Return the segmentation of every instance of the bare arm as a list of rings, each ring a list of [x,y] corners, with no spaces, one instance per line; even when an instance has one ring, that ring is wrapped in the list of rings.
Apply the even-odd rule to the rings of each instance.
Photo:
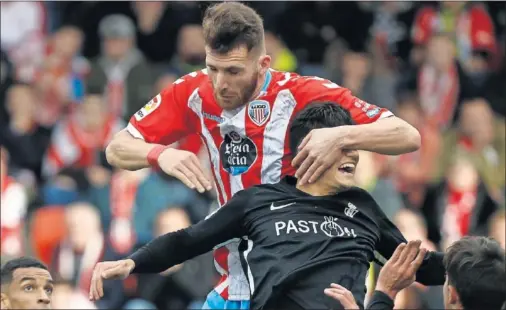
[[[119,168],[132,171],[150,167],[147,158],[148,154],[156,144],[150,144],[141,139],[133,137],[126,129],[124,129],[117,133],[109,144],[106,149],[106,156],[108,163],[117,168]]]
[[[398,155],[415,151],[421,146],[421,139],[418,130],[403,120],[394,116],[390,116],[369,124],[337,127],[337,131],[346,128],[347,134],[342,135],[342,145],[341,149],[353,149],[379,153],[386,155]]]

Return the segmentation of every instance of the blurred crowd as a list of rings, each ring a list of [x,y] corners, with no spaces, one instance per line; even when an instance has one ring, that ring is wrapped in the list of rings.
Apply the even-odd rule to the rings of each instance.
[[[186,227],[204,218],[216,205],[214,192],[199,194],[176,180],[149,169],[131,172],[114,169],[105,160],[104,149],[111,137],[125,126],[130,116],[161,90],[180,76],[205,67],[204,43],[200,24],[207,2],[99,2],[1,2],[1,75],[0,98],[1,188],[1,260],[28,254],[38,257],[49,266],[57,283],[53,305],[60,309],[141,309],[196,308],[218,279],[209,253],[158,275],[132,276],[123,281],[107,283],[105,298],[95,305],[86,299],[92,270],[96,262],[124,257],[156,236]],[[404,2],[255,2],[249,3],[265,18],[267,53],[273,57],[273,69],[327,78],[349,89],[362,99],[389,109],[420,130],[423,142],[420,151],[396,157],[362,152],[356,182],[371,193],[409,240],[422,239],[426,248],[443,250],[451,243],[466,235],[489,235],[505,246],[506,137],[505,132],[506,100],[506,5],[502,2]],[[396,299],[397,308],[442,309],[441,292],[414,284]],[[173,145],[199,154],[204,166],[209,167],[207,156],[197,135]],[[377,266],[372,267],[369,285],[373,287]]]

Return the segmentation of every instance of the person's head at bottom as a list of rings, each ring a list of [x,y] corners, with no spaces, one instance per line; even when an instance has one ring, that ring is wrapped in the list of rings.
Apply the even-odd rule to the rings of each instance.
[[[297,155],[299,146],[303,143],[305,137],[314,129],[355,125],[349,113],[337,104],[330,102],[322,102],[320,103],[313,103],[309,105],[302,110],[295,116],[290,125],[289,134],[290,147],[293,157]],[[341,159],[334,163],[315,183],[303,185],[312,192],[324,195],[328,195],[355,185],[355,172],[359,159],[359,154],[357,150],[343,150]]]
[[[53,280],[46,266],[38,260],[27,257],[22,257],[8,261],[1,269],[1,309],[51,309],[51,297],[53,290]]]
[[[463,309],[467,310],[476,309],[491,309],[499,310],[505,302],[506,297],[506,285],[505,252],[496,241],[490,238],[480,237],[466,237],[453,243],[446,251],[444,261],[447,276],[444,288],[445,309]]]

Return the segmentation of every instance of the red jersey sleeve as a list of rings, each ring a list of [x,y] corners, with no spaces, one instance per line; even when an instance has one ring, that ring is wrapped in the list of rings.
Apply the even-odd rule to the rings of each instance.
[[[302,109],[308,104],[316,102],[333,102],[340,105],[343,108],[348,111],[356,124],[364,124],[371,123],[379,119],[394,115],[388,110],[366,102],[352,95],[351,91],[323,78],[315,77],[303,77],[301,82],[296,86],[295,97],[298,103],[298,109]]]
[[[149,143],[157,143],[167,145],[174,143],[191,134],[196,132],[196,117],[190,109],[187,103],[191,94],[198,86],[199,78],[195,72],[179,79],[167,87],[132,116],[127,127],[128,132],[137,138],[141,138]]]

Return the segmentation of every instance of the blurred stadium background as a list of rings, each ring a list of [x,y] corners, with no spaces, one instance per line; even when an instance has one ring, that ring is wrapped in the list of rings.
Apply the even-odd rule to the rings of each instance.
[[[107,164],[103,151],[112,134],[124,127],[130,116],[164,87],[182,75],[204,67],[204,44],[199,23],[207,2],[101,2],[7,2],[1,1],[1,82],[0,97],[1,191],[1,261],[21,255],[33,255],[47,263],[58,282],[54,296],[54,307],[61,309],[142,309],[197,308],[217,279],[210,253],[157,275],[132,276],[124,281],[108,283],[104,300],[95,306],[86,300],[91,269],[97,261],[123,257],[155,236],[183,228],[204,218],[215,205],[214,193],[202,195],[187,188],[178,181],[150,170],[131,172],[116,170]],[[491,235],[505,245],[505,201],[506,29],[506,3],[497,2],[250,2],[264,18],[268,53],[273,57],[273,68],[324,77],[352,90],[358,97],[390,109],[420,130],[424,144],[418,152],[397,157],[380,156],[370,153],[361,153],[357,182],[370,191],[409,239],[422,239],[428,248],[441,249],[464,235]],[[396,302],[398,308],[442,309],[441,290],[414,285],[402,293]],[[179,142],[176,146],[199,154],[205,166],[210,164],[197,136]],[[368,286],[373,289],[378,267],[373,266]]]

